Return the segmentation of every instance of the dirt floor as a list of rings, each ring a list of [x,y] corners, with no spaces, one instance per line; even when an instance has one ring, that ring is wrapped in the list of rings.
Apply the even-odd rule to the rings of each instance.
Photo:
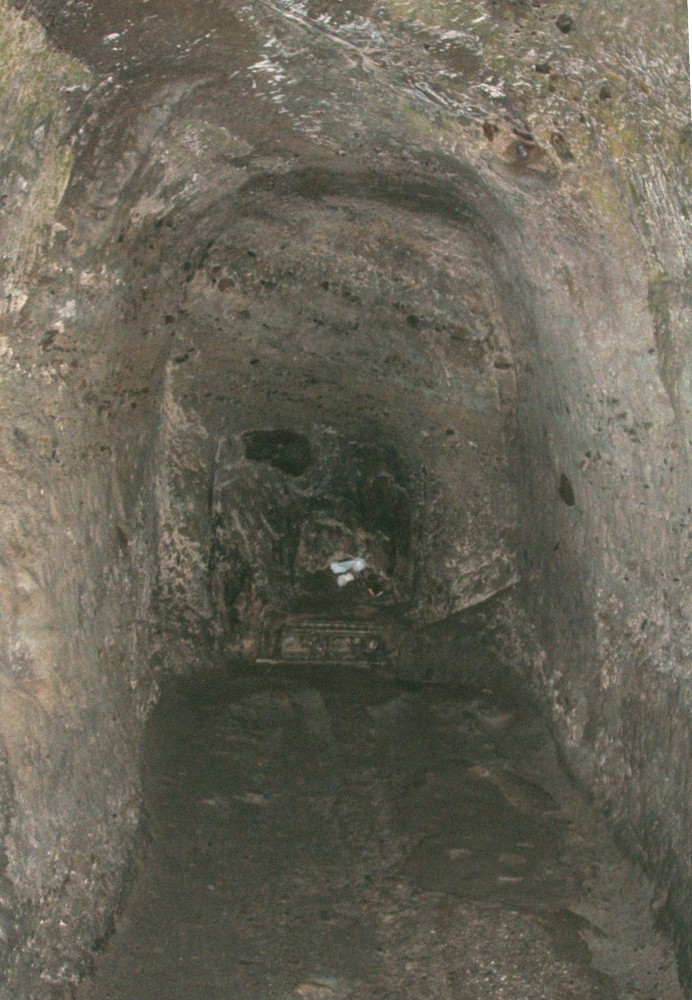
[[[670,952],[651,926],[649,889],[627,864],[561,768],[547,730],[532,705],[516,693],[502,697],[450,687],[401,685],[355,668],[251,667],[175,683],[167,690],[149,725],[145,774],[148,845],[114,935],[96,962],[94,976],[78,990],[79,1000],[284,1000],[392,1000],[436,998],[463,1000],[676,1000],[681,997]]]

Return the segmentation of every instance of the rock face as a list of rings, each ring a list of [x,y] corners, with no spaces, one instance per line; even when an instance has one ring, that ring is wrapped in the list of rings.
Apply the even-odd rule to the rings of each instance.
[[[0,961],[4,997],[59,997],[79,977],[96,942],[107,934],[138,836],[140,738],[163,674],[191,670],[205,658],[267,652],[282,616],[317,593],[338,611],[353,599],[328,576],[331,559],[364,555],[372,594],[416,627],[417,644],[438,644],[438,673],[448,680],[471,615],[477,632],[495,637],[492,668],[521,671],[547,704],[566,759],[659,887],[660,916],[677,942],[682,976],[692,981],[692,851],[689,537],[691,360],[689,275],[690,155],[684,2],[615,0],[606,4],[467,0],[462,4],[309,2],[62,4],[39,0],[0,8],[1,247],[0,411],[2,415],[0,742]]]

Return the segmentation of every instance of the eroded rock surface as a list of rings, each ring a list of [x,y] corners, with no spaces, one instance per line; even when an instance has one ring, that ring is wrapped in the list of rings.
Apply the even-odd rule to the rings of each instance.
[[[433,667],[401,647],[400,671],[447,681],[464,672],[462,649],[491,633],[488,677],[519,671],[545,705],[568,763],[656,885],[655,910],[675,941],[684,981],[692,979],[692,864],[690,610],[690,147],[683,0],[464,2],[178,2],[149,0],[8,3],[0,2],[0,273],[0,418],[1,825],[0,960],[8,999],[61,997],[79,978],[97,941],[107,935],[138,840],[140,739],[163,675],[274,649],[283,618],[316,597],[331,558],[367,555],[373,590],[420,650],[437,648]],[[468,608],[481,615],[466,633]]]

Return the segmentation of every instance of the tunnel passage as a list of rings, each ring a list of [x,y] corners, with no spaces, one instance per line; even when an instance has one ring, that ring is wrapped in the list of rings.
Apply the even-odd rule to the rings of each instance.
[[[689,488],[688,124],[682,4],[614,1],[605,6],[507,3],[343,5],[146,3],[3,3],[2,152],[2,555],[0,958],[6,997],[52,998],[72,990],[109,929],[141,840],[141,751],[144,726],[168,678],[240,656],[272,659],[289,616],[312,612],[326,593],[339,613],[405,623],[395,662],[408,681],[491,681],[489,690],[520,674],[544,706],[565,759],[657,888],[650,905],[675,942],[684,980],[690,979],[690,857]],[[362,556],[374,576],[337,589],[329,564]]]
[[[311,574],[327,573],[332,561],[361,557],[374,575],[372,586],[403,613],[421,618],[442,617],[490,596],[515,580],[516,505],[507,444],[513,433],[512,362],[502,308],[485,261],[481,236],[443,225],[437,214],[419,217],[411,210],[419,192],[394,187],[383,177],[368,201],[352,197],[353,178],[335,176],[307,186],[303,177],[285,180],[279,196],[251,196],[241,219],[233,202],[218,241],[207,235],[203,265],[189,274],[179,314],[170,325],[173,341],[166,372],[161,446],[164,452],[160,567],[162,620],[176,623],[179,656],[188,642],[196,658],[196,630],[235,625],[227,640],[248,652],[268,639],[261,636],[266,618],[285,612],[299,599]]]

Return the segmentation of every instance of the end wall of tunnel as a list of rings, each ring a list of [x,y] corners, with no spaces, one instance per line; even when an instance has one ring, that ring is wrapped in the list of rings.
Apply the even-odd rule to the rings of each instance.
[[[479,657],[479,670],[519,672],[542,696],[566,759],[658,886],[655,904],[678,943],[681,971],[690,980],[690,830],[689,509],[690,378],[687,189],[690,142],[683,109],[682,4],[670,4],[669,28],[655,5],[641,2],[639,34],[622,39],[620,5],[609,18],[574,11],[578,31],[563,37],[550,4],[521,17],[495,4],[481,62],[432,111],[379,55],[371,56],[356,89],[345,69],[353,50],[277,14],[250,26],[259,47],[265,31],[282,39],[298,80],[306,77],[296,38],[320,58],[281,116],[271,95],[228,81],[228,60],[244,71],[243,55],[219,41],[196,66],[166,55],[107,67],[98,24],[98,54],[70,42],[49,3],[34,8],[44,24],[3,6],[2,119],[12,137],[3,148],[2,243],[2,699],[0,952],[6,997],[60,997],[86,968],[94,944],[107,936],[139,837],[139,751],[142,729],[165,675],[266,650],[274,623],[332,557],[362,550],[410,626],[400,669],[433,663],[426,680],[453,680],[478,621],[492,638],[494,663]],[[503,87],[518,97],[499,106],[476,84],[504,51]],[[553,46],[554,77],[534,72],[536,44]],[[601,96],[606,63],[614,98]],[[319,93],[338,93],[325,116]],[[299,459],[286,461],[286,441],[294,441]]]

